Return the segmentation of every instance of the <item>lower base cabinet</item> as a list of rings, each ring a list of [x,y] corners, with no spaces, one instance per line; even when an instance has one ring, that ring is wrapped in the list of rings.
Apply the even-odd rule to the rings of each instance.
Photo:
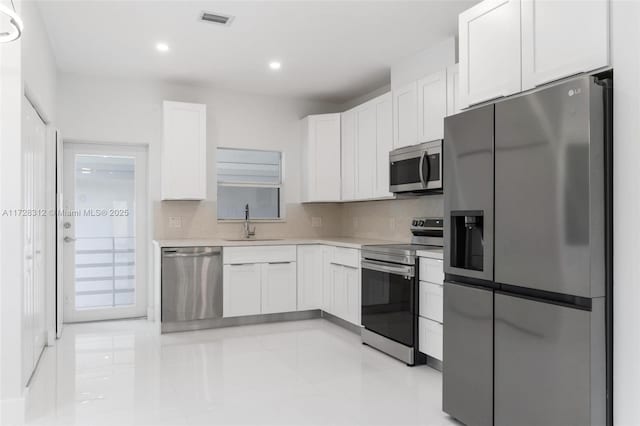
[[[223,266],[223,317],[231,317],[286,312],[296,311],[297,305],[297,295],[296,262],[276,262],[274,263],[233,264]]]
[[[419,351],[438,360],[443,361],[443,325],[437,322],[423,317],[419,317]]]
[[[361,323],[361,300],[360,271],[358,268],[330,263],[328,267],[329,272],[324,285],[325,290],[323,304],[323,309],[333,315],[359,326]]]
[[[261,285],[261,292],[262,314],[296,311],[297,305],[296,270],[296,263],[292,262],[285,262],[281,263],[270,263],[261,265],[262,274]]]
[[[262,309],[261,294],[261,264],[234,264],[230,265],[224,265],[223,270],[223,317],[231,317],[260,314]]]

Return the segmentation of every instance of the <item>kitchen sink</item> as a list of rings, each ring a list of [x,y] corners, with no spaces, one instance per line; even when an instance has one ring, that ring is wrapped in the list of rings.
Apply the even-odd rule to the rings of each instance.
[[[249,242],[256,242],[275,241],[280,241],[283,239],[273,238],[262,238],[250,239],[242,238],[240,239],[225,239],[225,241],[236,242],[244,241]]]

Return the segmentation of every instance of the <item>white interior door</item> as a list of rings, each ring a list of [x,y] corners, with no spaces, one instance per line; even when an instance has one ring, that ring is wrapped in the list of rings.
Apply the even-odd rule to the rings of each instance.
[[[71,322],[140,317],[146,315],[146,203],[147,195],[146,148],[134,146],[64,143],[63,197],[64,215],[63,229],[64,295],[64,322]]]
[[[45,160],[46,126],[29,101],[23,98],[23,128],[22,174],[23,210],[20,214],[24,216],[24,256],[23,306],[22,325],[24,336],[22,341],[23,369],[23,383],[28,383],[47,340],[46,313],[46,280],[45,271],[46,213]]]

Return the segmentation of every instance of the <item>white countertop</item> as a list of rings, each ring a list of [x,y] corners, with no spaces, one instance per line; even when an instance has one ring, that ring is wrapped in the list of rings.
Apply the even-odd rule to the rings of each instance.
[[[417,250],[416,254],[420,257],[426,257],[430,258],[443,259],[443,249],[441,248],[428,248],[430,249],[422,250]]]
[[[209,239],[179,239],[153,240],[160,247],[183,247],[206,246],[219,246],[223,247],[246,246],[290,245],[319,244],[360,249],[363,245],[386,244],[398,244],[398,241],[381,240],[347,237],[304,237],[302,238],[294,238],[254,240]]]

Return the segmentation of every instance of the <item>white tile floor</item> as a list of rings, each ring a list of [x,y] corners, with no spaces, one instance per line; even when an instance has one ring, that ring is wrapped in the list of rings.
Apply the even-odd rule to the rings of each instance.
[[[59,344],[46,350],[28,397],[28,423],[42,425],[159,425],[282,424],[291,425],[316,424],[443,425],[458,424],[441,411],[441,373],[426,366],[410,367],[362,344],[358,336],[322,319],[230,328],[157,336],[150,322],[142,320],[68,325]]]

